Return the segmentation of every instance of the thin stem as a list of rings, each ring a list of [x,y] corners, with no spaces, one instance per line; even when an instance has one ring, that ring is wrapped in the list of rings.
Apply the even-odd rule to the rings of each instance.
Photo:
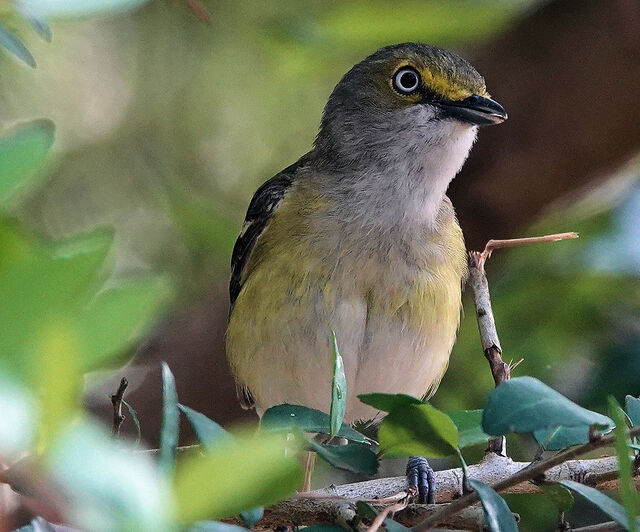
[[[115,394],[111,395],[111,402],[113,406],[112,437],[118,438],[120,433],[120,429],[125,417],[122,412],[122,406],[124,393],[128,385],[127,379],[123,377]]]

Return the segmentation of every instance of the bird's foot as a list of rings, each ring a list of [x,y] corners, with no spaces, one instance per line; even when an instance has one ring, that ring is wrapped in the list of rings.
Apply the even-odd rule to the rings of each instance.
[[[408,482],[409,490],[417,494],[417,499],[420,504],[431,504],[435,503],[435,477],[434,472],[428,462],[424,457],[415,456],[409,458],[406,469],[406,474]]]

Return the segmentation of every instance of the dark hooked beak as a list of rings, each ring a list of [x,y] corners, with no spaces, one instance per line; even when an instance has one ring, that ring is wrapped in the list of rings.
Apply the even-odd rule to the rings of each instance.
[[[489,98],[473,95],[459,101],[438,101],[431,103],[441,108],[446,117],[453,118],[474,125],[483,126],[500,124],[508,118],[506,110],[497,102]]]

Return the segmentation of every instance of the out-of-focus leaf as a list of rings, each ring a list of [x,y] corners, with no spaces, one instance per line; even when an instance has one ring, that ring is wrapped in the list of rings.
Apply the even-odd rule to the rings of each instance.
[[[601,428],[609,428],[613,426],[613,422],[607,417],[595,412],[590,411],[581,407],[538,380],[531,377],[519,377],[506,381],[492,391],[483,414],[483,430],[493,436],[505,435],[512,432],[527,433],[538,430],[561,426],[565,427],[594,426]]]
[[[54,526],[40,517],[37,517],[31,521],[30,524],[26,525],[15,530],[14,532],[58,532]],[[73,530],[65,527],[65,529],[70,532],[76,532]]]
[[[455,454],[458,446],[458,432],[454,423],[447,415],[428,404],[417,405],[415,404],[395,409],[384,418],[378,433],[380,445],[380,450],[390,457],[407,456],[420,456],[439,457]]]
[[[48,463],[53,479],[60,488],[69,504],[65,504],[65,521],[83,530],[101,531],[128,530],[151,532],[171,529],[172,502],[165,479],[160,475],[152,457],[144,453],[136,453],[123,447],[123,443],[114,441],[107,432],[92,424],[84,422],[72,425],[63,432],[52,447],[48,456]]]
[[[219,443],[226,442],[232,439],[232,436],[221,426],[203,414],[181,404],[178,405],[194,430],[199,442],[209,451],[213,450]]]
[[[334,437],[341,428],[346,411],[347,385],[343,360],[339,352],[336,335],[335,332],[331,331],[334,360],[334,369],[332,383],[332,394],[330,410],[330,436]]]
[[[136,411],[127,401],[123,399],[122,402],[127,409],[135,425],[136,429],[136,437],[135,444],[136,446],[140,443],[141,439],[141,425]]]
[[[414,397],[404,394],[373,393],[357,395],[360,401],[379,410],[386,412],[390,412],[395,409],[404,406],[414,404],[424,404],[424,402]]]
[[[468,479],[470,485],[477,493],[480,498],[483,508],[488,528],[493,532],[517,532],[518,529],[516,521],[506,502],[491,488],[485,484],[475,479]]]
[[[66,0],[19,0],[18,7],[21,11],[30,16],[37,17],[38,19],[52,17],[84,17],[95,16],[114,13],[139,7],[149,0],[76,0],[72,1]]]
[[[37,18],[28,15],[25,17],[29,23],[40,37],[47,42],[52,42],[52,33],[49,25],[45,22]]]
[[[638,514],[638,496],[636,491],[632,468],[631,460],[630,441],[627,435],[626,417],[623,411],[613,397],[609,397],[609,413],[616,425],[614,430],[616,437],[615,443],[620,481],[619,490],[622,503],[627,515],[630,526],[629,530],[632,532],[637,532],[638,528],[638,523],[635,518]]]
[[[298,405],[282,404],[269,408],[264,414],[261,420],[261,427],[267,431],[275,431],[282,432],[292,428],[297,428],[303,432],[312,433],[319,433],[330,434],[330,416],[317,410]],[[367,441],[367,438],[347,425],[343,423],[337,435],[352,441],[363,443]]]
[[[53,121],[46,119],[40,119],[19,124],[6,131],[0,139],[0,205],[4,205],[13,198],[16,192],[32,187],[41,175],[38,173],[53,143],[55,134],[55,127]],[[0,25],[0,45],[2,42],[2,37],[4,29]]]
[[[179,426],[179,418],[178,399],[174,376],[166,362],[162,362],[162,369],[163,393],[163,403],[161,429],[159,445],[159,449],[158,462],[161,469],[168,476],[172,475],[175,465],[175,455],[178,442]]]
[[[625,408],[627,415],[628,415],[633,427],[640,425],[640,399],[637,398],[630,395],[627,395],[625,399]]]
[[[217,521],[202,521],[195,523],[192,527],[188,528],[186,532],[247,532],[247,529],[236,525],[221,522]]]
[[[346,529],[337,525],[313,525],[302,528],[303,532],[345,532]]]
[[[99,368],[119,360],[125,349],[149,327],[162,304],[167,300],[169,292],[168,285],[163,278],[148,277],[140,280],[128,281],[98,294],[85,308],[79,320],[79,329],[84,332],[83,339],[84,345],[83,367],[85,371]]]
[[[264,507],[257,507],[250,510],[244,511],[239,514],[244,524],[249,528],[253,528],[262,518],[264,514]]]
[[[29,391],[6,375],[0,373],[0,403],[2,411],[0,418],[0,455],[6,459],[16,458],[30,449],[35,440],[36,430],[37,406],[35,399]]]
[[[35,59],[27,48],[20,39],[2,25],[0,25],[0,45],[10,52],[16,57],[29,66],[33,68],[37,66]]]
[[[459,440],[458,444],[459,448],[463,448],[487,442],[491,438],[482,429],[482,419],[483,411],[479,409],[477,410],[467,410],[455,411],[447,414],[455,424],[458,430]]]
[[[242,439],[221,443],[214,452],[196,456],[182,462],[176,471],[175,480],[175,493],[178,506],[178,516],[180,520],[187,522],[205,518],[217,519],[232,516],[249,509],[272,504],[294,492],[302,479],[302,472],[297,461],[285,453],[285,444],[291,444],[278,434],[271,435],[263,434],[260,438]],[[223,479],[223,482],[212,482],[212,479]]]
[[[571,492],[564,486],[557,484],[548,484],[540,486],[547,497],[551,499],[560,512],[566,513],[570,511],[573,506],[574,498]]]
[[[631,530],[629,522],[624,508],[620,504],[596,489],[573,481],[564,480],[559,483],[577,493],[595,505],[612,519],[621,525],[627,530]],[[636,526],[638,526],[638,520],[636,517]]]
[[[323,445],[311,439],[307,439],[310,446],[322,458],[335,467],[358,473],[364,473],[370,475],[376,474],[378,467],[378,461],[375,453],[371,450],[369,446],[359,443],[350,443],[347,445]]]

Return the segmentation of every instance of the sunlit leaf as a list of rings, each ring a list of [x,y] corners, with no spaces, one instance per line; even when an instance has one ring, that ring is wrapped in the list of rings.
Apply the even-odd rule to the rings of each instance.
[[[16,57],[29,66],[35,68],[37,65],[35,60],[31,53],[18,37],[17,37],[2,25],[0,25],[0,45],[10,52]]]
[[[334,360],[334,366],[332,384],[332,391],[330,411],[330,436],[333,437],[338,433],[342,425],[346,411],[347,385],[343,360],[339,352],[336,335],[332,330],[332,344]]]
[[[297,428],[303,432],[312,433],[319,433],[330,434],[330,416],[317,410],[298,405],[281,404],[270,408],[266,411],[261,419],[261,427],[267,431],[286,431],[292,428]],[[367,441],[367,438],[344,423],[336,435],[352,441],[363,443]]]
[[[296,459],[285,454],[285,439],[280,434],[268,435],[263,433],[260,438],[242,439],[222,443],[214,452],[192,457],[179,465],[175,477],[175,489],[179,519],[186,522],[203,519],[217,519],[236,515],[242,511],[257,507],[272,504],[293,493],[302,481],[302,472]],[[222,482],[213,482],[218,478]]]
[[[207,450],[211,451],[220,443],[229,441],[232,437],[224,428],[203,414],[181,404],[180,403],[179,407],[191,425],[199,441]]]
[[[416,404],[395,409],[385,417],[380,427],[378,435],[380,444],[380,450],[389,457],[408,456],[421,456],[438,457],[451,455],[456,453],[458,442],[458,432],[454,423],[447,415],[428,404],[414,405]]]
[[[631,532],[637,532],[638,528],[638,524],[635,518],[638,514],[638,496],[636,491],[631,461],[630,441],[627,432],[627,428],[625,415],[615,399],[609,396],[609,412],[616,425],[614,431],[616,436],[615,443],[620,481],[619,487],[620,497],[626,512]]]
[[[506,502],[490,487],[478,480],[468,479],[470,485],[477,493],[480,499],[484,512],[487,525],[491,532],[517,532],[518,529],[516,521]]]
[[[599,428],[608,428],[613,426],[613,422],[607,417],[595,412],[590,411],[581,407],[538,380],[531,377],[519,377],[506,381],[492,391],[483,414],[483,430],[493,436],[505,435],[512,432],[525,433],[561,426],[566,427],[595,426]]]
[[[155,465],[151,454],[137,453],[120,442],[114,441],[108,433],[100,427],[86,422],[72,425],[61,434],[48,455],[48,462],[52,477],[64,497],[65,521],[83,530],[114,531],[134,530],[144,532],[153,532],[172,529],[169,522],[172,511],[172,503],[166,482]]]
[[[335,467],[359,473],[364,473],[370,475],[376,474],[378,467],[378,460],[375,454],[368,445],[357,443],[350,443],[346,445],[323,445],[311,439],[307,439],[308,443],[312,450],[316,451],[319,456]]]
[[[621,525],[627,530],[631,529],[625,510],[620,504],[596,489],[570,480],[564,480],[559,483],[578,494],[590,502],[595,505],[612,519]],[[636,526],[638,526],[638,519],[636,518]]]
[[[390,412],[395,409],[404,406],[414,404],[424,404],[424,402],[414,397],[404,394],[373,393],[357,395],[360,401],[379,410],[386,412]]]
[[[178,399],[174,376],[166,362],[162,362],[163,399],[162,417],[159,447],[158,464],[167,476],[171,475],[175,466],[175,455],[178,442],[179,428],[179,420]]]
[[[55,129],[53,122],[47,119],[40,119],[19,124],[4,132],[0,140],[0,205],[4,205],[13,198],[17,191],[27,190],[34,185],[41,176],[39,172],[47,155],[54,141]],[[2,29],[0,25],[0,44],[2,39]]]
[[[482,429],[482,419],[483,411],[480,409],[476,410],[467,410],[455,411],[447,414],[458,428],[459,440],[458,444],[459,448],[463,448],[487,442],[491,438]]]

